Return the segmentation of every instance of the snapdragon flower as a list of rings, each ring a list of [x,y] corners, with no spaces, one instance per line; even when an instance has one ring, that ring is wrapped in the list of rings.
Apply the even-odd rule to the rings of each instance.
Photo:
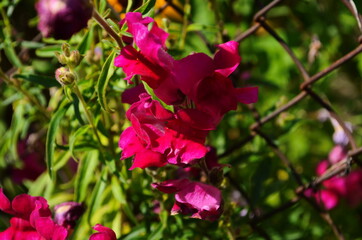
[[[179,179],[175,180],[167,180],[161,183],[153,183],[152,186],[160,191],[170,194],[175,193],[175,202],[170,213],[175,214],[179,213],[187,215],[191,215],[192,218],[195,218],[213,221],[218,219],[222,212],[222,198],[220,190],[213,186],[209,185],[199,182],[193,182],[187,179]]]
[[[10,227],[4,231],[0,233],[0,239],[7,240],[15,239],[18,240],[65,240],[68,234],[67,230],[53,221],[51,217],[51,213],[47,201],[42,197],[34,197],[27,194],[21,194],[17,196],[11,201],[4,195],[2,187],[0,189],[0,210],[13,216],[10,220]]]

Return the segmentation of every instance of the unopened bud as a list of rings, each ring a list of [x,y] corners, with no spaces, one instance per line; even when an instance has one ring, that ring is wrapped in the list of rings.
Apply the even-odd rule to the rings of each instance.
[[[71,67],[75,67],[79,65],[80,61],[80,54],[78,50],[73,50],[71,53],[69,58],[68,59],[68,65]]]
[[[67,60],[65,56],[63,56],[65,55],[59,52],[55,52],[55,55],[60,63],[64,65],[67,63]]]
[[[70,47],[68,43],[63,43],[61,48],[63,53],[64,53],[65,57],[70,57]]]
[[[55,75],[56,79],[60,84],[64,86],[73,84],[75,80],[75,78],[74,74],[69,71],[70,70],[64,67],[60,67],[55,71]]]
[[[85,210],[85,208],[82,203],[72,202],[64,202],[54,207],[54,219],[55,223],[66,228],[69,230],[74,229],[77,220],[81,217]]]

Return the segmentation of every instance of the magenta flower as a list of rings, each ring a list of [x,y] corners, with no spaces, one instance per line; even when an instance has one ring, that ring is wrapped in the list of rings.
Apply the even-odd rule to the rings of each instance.
[[[21,168],[11,168],[10,171],[11,178],[17,183],[21,183],[26,179],[30,180],[34,180],[41,174],[45,171],[46,167],[44,163],[44,145],[41,141],[37,141],[29,147],[28,143],[30,135],[28,135],[25,139],[21,140],[17,143],[17,149],[19,157],[22,161],[23,164]]]
[[[175,68],[173,72],[175,77],[175,83],[188,98],[195,102],[196,108],[209,114],[219,121],[225,113],[231,110],[235,110],[238,102],[247,104],[257,102],[258,92],[257,87],[234,88],[232,81],[228,77],[238,66],[241,59],[238,53],[238,43],[234,41],[230,41],[218,46],[219,50],[215,55],[213,59],[202,53],[196,53],[175,62]]]
[[[171,211],[172,214],[177,214],[179,213],[189,215],[190,213],[192,218],[196,218],[213,221],[218,219],[222,212],[222,198],[220,190],[213,186],[198,182],[192,182],[187,179],[181,179],[177,180],[168,180],[161,183],[153,183],[151,186],[163,192],[168,194],[175,193],[175,203]]]
[[[44,37],[53,37],[56,39],[69,39],[71,36],[87,26],[87,21],[91,18],[93,9],[91,5],[88,0],[40,0],[36,5],[36,9],[38,13],[39,17],[39,21],[38,28],[41,32]]]
[[[158,97],[168,104],[181,103],[184,97],[180,93],[177,86],[172,82],[172,72],[174,60],[165,50],[165,42],[168,36],[168,34],[158,27],[156,22],[152,18],[148,17],[143,18],[141,14],[137,12],[131,13],[132,12],[126,14],[126,18],[121,21],[121,25],[126,24],[128,27],[128,32],[132,34],[133,38],[133,41],[139,50],[136,49],[131,45],[122,48],[120,55],[114,61],[115,66],[122,68],[126,75],[126,79],[131,83],[131,80],[134,75],[139,75],[155,92]],[[153,24],[150,30],[149,30],[148,26],[151,22]]]
[[[120,148],[123,149],[121,160],[135,155],[131,169],[138,167],[143,168],[154,166],[155,167],[161,167],[168,163],[184,166],[188,164],[192,164],[198,159],[204,157],[207,151],[206,147],[203,145],[209,128],[213,127],[206,120],[203,126],[195,120],[204,116],[203,113],[199,113],[191,109],[187,110],[178,110],[175,114],[163,108],[159,102],[154,100],[147,94],[141,94],[138,102],[132,104],[126,114],[127,118],[131,121],[132,126],[128,128],[121,134],[119,144]]]
[[[131,88],[127,89],[122,93],[121,98],[122,103],[125,103],[132,104],[139,101],[139,95],[143,93],[146,93],[146,91],[144,88],[143,84],[140,84],[136,86]]]
[[[115,232],[111,229],[103,226],[99,224],[97,224],[92,228],[94,229],[99,232],[97,233],[95,233],[90,236],[89,240],[117,240]]]
[[[0,187],[0,210],[14,216],[10,220],[10,227],[3,232],[0,232],[0,239],[9,240],[13,239],[22,240],[65,240],[67,236],[67,231],[64,227],[60,226],[53,222],[47,201],[41,197],[35,197],[25,194],[18,195],[11,201],[4,195],[3,191]]]
[[[305,193],[307,197],[314,197],[319,203],[325,207],[325,209],[329,210],[337,206],[339,202],[343,197],[350,206],[355,207],[362,202],[362,169],[352,171],[348,176],[336,176],[324,181],[323,184],[324,189],[320,190],[316,192],[309,190]],[[337,144],[332,150],[329,155],[328,161],[327,159],[319,163],[316,169],[317,175],[320,176],[324,174],[327,170],[330,167],[337,162],[341,161],[347,157],[347,152],[345,148]]]

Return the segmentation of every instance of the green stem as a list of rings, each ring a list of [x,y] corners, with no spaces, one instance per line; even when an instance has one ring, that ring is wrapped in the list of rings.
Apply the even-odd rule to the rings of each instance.
[[[4,82],[10,86],[14,87],[17,91],[21,92],[33,105],[35,105],[42,114],[46,119],[46,120],[50,120],[50,116],[48,111],[47,111],[45,107],[40,104],[37,98],[36,98],[28,92],[22,88],[17,79],[10,80],[8,76],[2,72],[1,68],[0,70],[0,77]]]
[[[122,41],[119,35],[112,29],[101,15],[95,10],[93,10],[93,19],[97,21],[98,24],[110,35],[117,43],[120,49],[122,49],[124,46]]]
[[[103,151],[103,146],[99,135],[97,130],[94,124],[92,115],[90,113],[86,103],[77,85],[75,83],[74,86],[72,88],[74,92],[80,101],[83,107],[86,114],[86,117],[96,137],[98,142],[99,142],[101,148]]]

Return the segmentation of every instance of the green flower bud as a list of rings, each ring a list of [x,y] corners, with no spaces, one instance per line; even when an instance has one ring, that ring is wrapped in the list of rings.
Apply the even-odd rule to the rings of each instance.
[[[63,53],[64,53],[65,57],[69,58],[70,56],[70,47],[68,43],[63,43],[61,48]]]
[[[80,54],[78,50],[73,50],[71,53],[67,63],[70,67],[75,67],[79,65],[81,59]]]
[[[75,80],[75,75],[69,71],[70,70],[64,67],[59,67],[55,72],[55,76],[57,81],[63,86],[67,86],[73,84]]]
[[[55,55],[60,63],[64,65],[67,64],[67,58],[64,56],[65,55],[59,52],[55,52]]]

